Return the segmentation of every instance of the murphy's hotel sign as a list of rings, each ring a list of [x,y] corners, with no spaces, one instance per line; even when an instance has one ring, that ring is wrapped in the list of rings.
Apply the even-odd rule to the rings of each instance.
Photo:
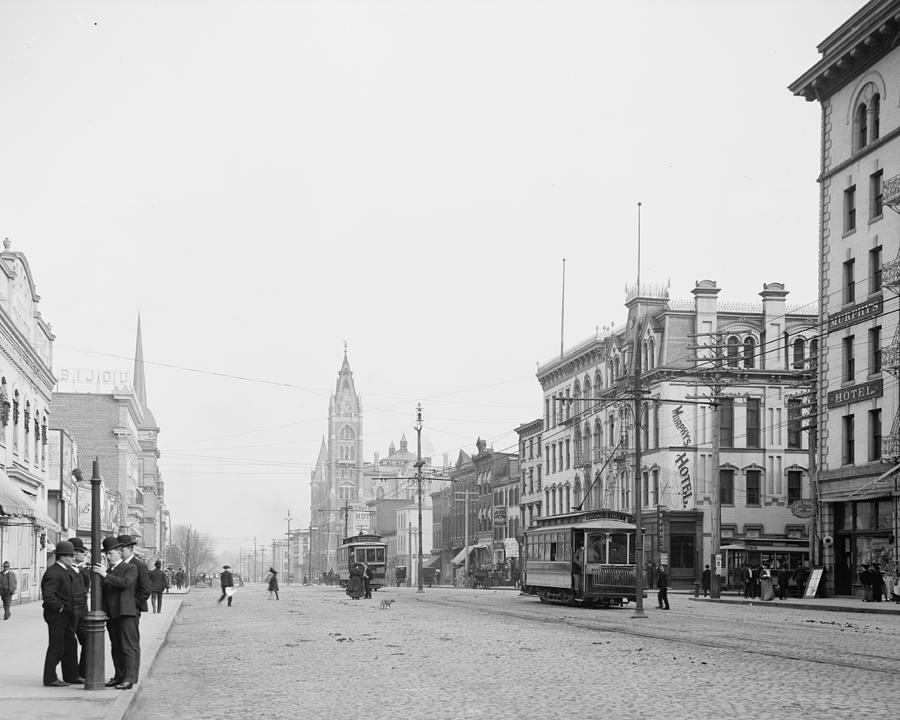
[[[826,329],[830,332],[876,317],[882,314],[883,310],[883,300],[880,295],[869,300],[852,306],[844,310],[829,316]]]
[[[841,406],[882,396],[883,392],[883,380],[879,379],[873,381],[829,392],[827,395],[827,406],[830,408]]]

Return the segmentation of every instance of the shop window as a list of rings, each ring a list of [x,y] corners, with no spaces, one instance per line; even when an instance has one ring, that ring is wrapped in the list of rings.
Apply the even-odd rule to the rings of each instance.
[[[672,569],[690,569],[695,568],[696,543],[694,534],[672,534],[670,537],[670,565]]]

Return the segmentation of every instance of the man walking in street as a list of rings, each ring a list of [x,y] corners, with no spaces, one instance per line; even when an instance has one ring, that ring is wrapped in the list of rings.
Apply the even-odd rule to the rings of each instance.
[[[661,565],[657,576],[658,596],[658,608],[668,610],[670,609],[667,595],[668,587],[668,576],[665,569],[666,565]]]
[[[232,600],[234,584],[232,574],[228,565],[223,565],[223,571],[220,575],[220,582],[222,593],[216,604],[219,604],[227,597],[227,606],[232,607]]]
[[[87,639],[87,631],[83,621],[87,613],[88,598],[90,594],[90,572],[85,561],[86,549],[81,538],[73,537],[68,540],[74,548],[74,561],[70,569],[74,572],[73,581],[73,632],[81,649],[80,658],[78,664],[78,677],[84,679],[86,671],[86,656],[85,647]],[[73,682],[68,678],[64,676],[64,681]]]
[[[85,681],[77,675],[77,642],[74,636],[72,621],[73,607],[73,581],[74,575],[70,567],[74,561],[74,547],[67,541],[60,541],[55,548],[56,562],[46,569],[41,581],[41,591],[43,599],[43,616],[48,628],[48,643],[43,672],[43,684],[48,687],[67,687],[70,683],[57,677],[56,666],[62,661],[63,676],[82,683]]]
[[[4,614],[4,620],[8,620],[11,615],[10,607],[12,597],[17,593],[17,579],[16,575],[10,568],[10,562],[4,561],[2,567],[2,571],[0,571],[0,599],[2,599]]]
[[[184,580],[184,573],[183,569],[179,568],[179,570],[175,572],[174,577],[177,590],[181,591]]]
[[[133,688],[138,679],[137,653],[139,652],[139,638],[137,628],[138,605],[135,595],[135,589],[138,583],[138,567],[134,564],[123,561],[119,540],[113,536],[103,539],[103,548],[110,563],[109,571],[102,564],[93,566],[93,571],[103,578],[103,609],[107,615],[112,657],[115,670],[114,677],[107,681],[106,686],[124,690]]]
[[[161,561],[157,559],[154,570],[150,571],[150,581],[151,601],[152,613],[161,613],[162,593],[168,591],[168,578],[165,572],[161,568]]]

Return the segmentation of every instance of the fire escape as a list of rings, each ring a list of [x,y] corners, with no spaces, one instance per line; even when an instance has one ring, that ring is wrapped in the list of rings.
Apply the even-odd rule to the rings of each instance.
[[[893,417],[890,433],[882,436],[882,458],[896,462],[900,461],[900,404]],[[896,377],[900,377],[900,323],[898,323],[889,345],[883,346],[881,361],[883,369]],[[896,296],[900,295],[900,248],[896,258],[889,262],[884,264],[881,270],[881,283],[883,288],[892,292]],[[894,211],[900,213],[900,175],[896,175],[883,182],[883,205],[888,207]]]

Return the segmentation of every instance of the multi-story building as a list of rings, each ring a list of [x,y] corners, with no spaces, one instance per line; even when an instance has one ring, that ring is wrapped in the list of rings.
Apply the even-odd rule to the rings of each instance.
[[[129,534],[137,540],[148,559],[163,558],[168,533],[163,480],[158,467],[159,451],[157,443],[159,427],[148,406],[146,389],[140,320],[138,322],[134,372],[130,379],[126,371],[105,371],[74,369],[60,370],[57,390],[53,395],[53,428],[64,430],[77,442],[81,458],[86,464],[97,457],[105,486],[115,497],[104,509],[104,522],[113,532]],[[90,470],[82,469],[85,479],[90,478]]]
[[[52,371],[52,346],[55,336],[38,309],[40,299],[28,261],[23,253],[11,250],[10,240],[4,240],[0,260],[0,556],[18,576],[18,594],[13,603],[39,598],[39,583],[47,564],[47,555],[59,539],[61,527],[47,513],[48,449],[48,427],[51,410],[51,394],[55,380]]]
[[[857,577],[863,563],[880,563],[884,572],[898,572],[895,539],[899,536],[897,483],[900,466],[900,408],[896,378],[900,373],[900,332],[897,314],[900,284],[900,156],[900,108],[894,99],[900,89],[900,50],[894,41],[900,28],[900,1],[876,0],[869,2],[818,45],[821,59],[789,86],[793,94],[821,104],[821,142],[819,241],[819,281],[821,341],[818,368],[818,475],[820,531],[815,543],[816,561],[825,567],[824,582],[828,592],[843,595],[860,592]]]
[[[520,515],[523,528],[531,526],[536,518],[540,517],[544,496],[542,479],[543,467],[542,444],[543,420],[540,418],[523,424],[516,428],[516,432],[519,438],[519,463],[521,487],[520,502]]]
[[[710,560],[714,502],[712,483],[719,482],[721,522],[720,545],[728,550],[727,565],[731,568],[745,561],[800,564],[808,559],[808,523],[803,500],[809,497],[808,450],[802,430],[800,373],[815,345],[816,310],[787,308],[785,287],[776,283],[765,285],[758,304],[718,303],[719,288],[709,280],[696,285],[692,301],[669,300],[667,288],[631,288],[626,296],[627,321],[621,328],[607,328],[539,366],[537,376],[544,390],[542,508],[547,516],[578,509],[610,508],[633,513],[638,500],[643,514],[645,563],[670,566],[673,585],[690,585]],[[642,398],[637,425],[634,420],[635,347],[640,355]],[[635,499],[635,449],[638,438],[641,446],[639,497]],[[717,468],[713,451],[713,419],[719,416],[720,448]],[[713,387],[723,387],[716,416],[711,408]],[[524,511],[530,515],[529,502],[538,491],[524,495]]]

